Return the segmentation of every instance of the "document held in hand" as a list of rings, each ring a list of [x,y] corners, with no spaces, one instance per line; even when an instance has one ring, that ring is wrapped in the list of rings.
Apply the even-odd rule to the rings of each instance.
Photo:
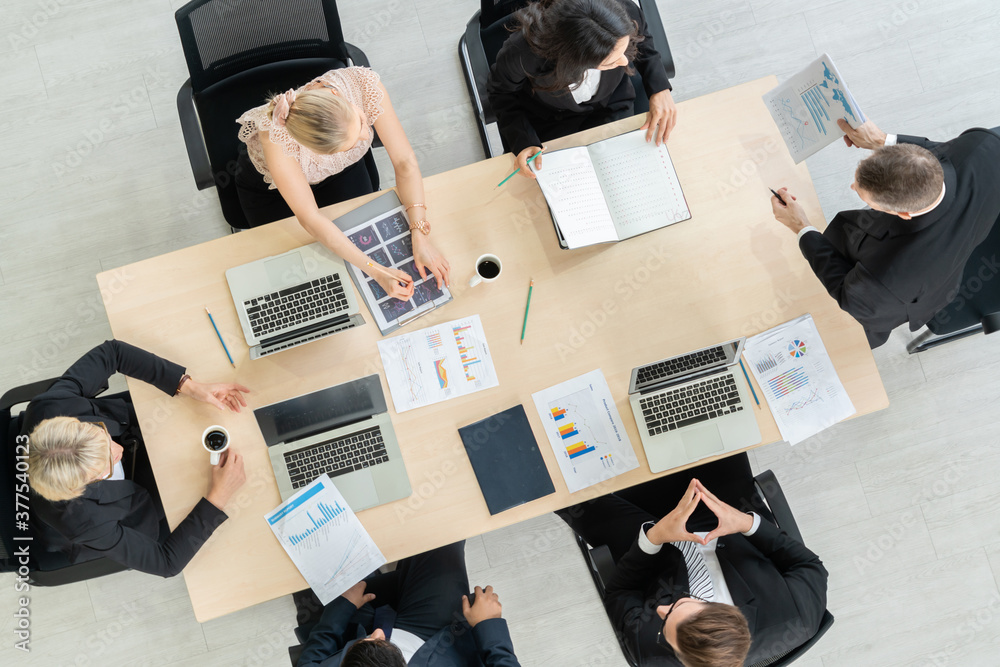
[[[624,240],[692,217],[665,144],[658,145],[645,141],[645,131],[637,130],[589,145],[545,153],[543,167],[537,170],[535,162],[531,166],[547,202],[562,247],[572,249],[594,244]]]
[[[824,53],[821,57],[783,83],[764,95],[763,99],[780,131],[794,161],[798,163],[843,136],[844,132],[837,126],[837,119],[844,118],[853,129],[865,122],[866,118],[847,87],[842,76],[828,54]]]

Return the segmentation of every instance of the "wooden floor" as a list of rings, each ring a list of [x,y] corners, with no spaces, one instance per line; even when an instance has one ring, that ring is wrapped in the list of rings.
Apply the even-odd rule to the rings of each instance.
[[[229,233],[213,191],[195,190],[174,105],[176,91],[187,76],[172,14],[181,0],[5,0],[0,25],[0,128],[5,139],[0,184],[0,389],[59,374],[82,353],[111,335],[93,274]],[[753,451],[754,466],[777,472],[806,540],[831,571],[829,605],[838,621],[799,666],[997,666],[1000,643],[1000,427],[1000,341],[977,337],[914,357],[904,353],[909,334],[900,331],[875,354],[892,402],[888,410],[838,426],[794,448],[781,444]],[[675,98],[683,100],[772,73],[784,78],[826,50],[833,56],[867,114],[887,130],[947,139],[972,126],[1000,126],[1000,8],[994,0],[658,0],[677,63]],[[195,621],[182,580],[126,573],[31,594],[32,653],[13,651],[14,577],[0,576],[0,665],[287,665],[286,648],[293,642],[294,608],[287,597],[204,624]],[[427,175],[482,159],[455,45],[478,4],[473,0],[341,0],[346,36],[365,51],[386,84]],[[570,533],[553,517],[543,518],[468,541],[467,558],[473,583],[496,585],[519,657],[524,666],[625,665]],[[859,152],[837,145],[808,160],[826,214],[861,205],[848,187]],[[384,184],[392,184],[385,153],[379,156]],[[764,235],[788,233],[777,224]]]

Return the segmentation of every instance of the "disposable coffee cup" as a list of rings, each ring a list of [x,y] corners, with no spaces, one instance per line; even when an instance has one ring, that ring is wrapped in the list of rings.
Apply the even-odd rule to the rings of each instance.
[[[218,465],[221,459],[222,453],[226,451],[230,444],[230,436],[228,431],[225,427],[217,425],[213,425],[204,430],[202,437],[202,442],[203,446],[210,454],[210,459],[211,465]]]
[[[490,254],[484,254],[477,259],[475,265],[475,273],[469,282],[469,286],[473,287],[483,282],[487,283],[492,282],[498,278],[502,271],[502,265],[501,261],[496,255]]]

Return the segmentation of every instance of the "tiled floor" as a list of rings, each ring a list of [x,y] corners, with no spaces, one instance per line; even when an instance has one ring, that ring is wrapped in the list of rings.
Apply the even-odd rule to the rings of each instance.
[[[227,234],[214,192],[194,189],[174,105],[176,90],[187,76],[172,14],[180,0],[6,0],[0,20],[0,129],[6,140],[0,176],[0,347],[6,362],[0,370],[0,388],[58,374],[83,352],[111,335],[94,278],[94,273]],[[995,341],[977,337],[911,358],[903,350],[908,334],[899,331],[876,355],[891,402],[890,409],[843,424],[799,446],[773,445],[752,452],[757,469],[772,468],[782,482],[807,541],[830,568],[830,608],[838,619],[830,632],[799,664],[805,667],[996,665],[1000,631],[1000,492],[995,482],[1000,476],[1000,352]],[[772,73],[783,78],[823,51],[833,55],[867,114],[887,130],[947,139],[972,126],[1000,126],[1000,6],[990,0],[701,0],[659,0],[678,68],[674,93],[679,101]],[[295,616],[289,597],[203,624],[195,622],[182,580],[127,573],[31,594],[32,653],[13,650],[14,578],[0,576],[0,663],[42,665],[284,665]],[[348,40],[363,48],[386,84],[427,176],[482,158],[456,52],[457,40],[478,3],[468,0],[343,0],[341,10]],[[522,665],[623,665],[613,635],[568,531],[553,517],[542,518],[468,541],[467,558],[474,583],[493,583],[500,594]],[[859,153],[837,145],[808,160],[825,212],[859,206],[848,186]],[[383,183],[391,185],[391,168],[381,154]]]

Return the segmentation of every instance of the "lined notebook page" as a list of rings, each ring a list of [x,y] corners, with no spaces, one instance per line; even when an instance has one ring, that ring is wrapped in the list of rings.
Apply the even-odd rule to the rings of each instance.
[[[598,243],[617,241],[618,237],[610,212],[586,147],[580,147],[544,154],[542,168],[538,170],[533,169],[543,193],[567,245],[571,249]]]
[[[588,146],[590,153],[619,238],[625,239],[690,218],[691,214],[687,206],[674,168],[665,144],[658,146],[645,140],[645,131],[638,130]]]

